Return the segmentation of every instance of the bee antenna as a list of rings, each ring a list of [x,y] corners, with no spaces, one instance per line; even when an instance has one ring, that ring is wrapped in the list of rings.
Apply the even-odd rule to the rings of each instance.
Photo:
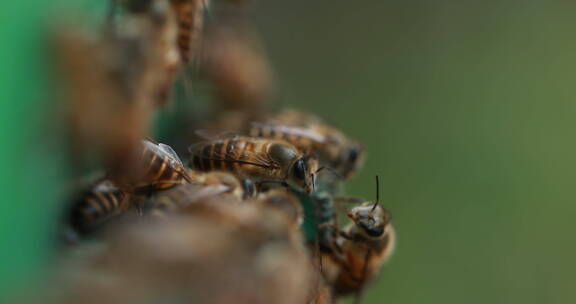
[[[374,211],[379,202],[379,183],[379,176],[377,175],[375,176],[376,184],[376,200],[371,210],[372,211]]]

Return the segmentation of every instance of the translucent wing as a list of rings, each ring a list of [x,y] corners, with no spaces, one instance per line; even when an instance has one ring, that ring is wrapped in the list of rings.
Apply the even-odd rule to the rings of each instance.
[[[251,126],[255,128],[267,128],[273,130],[277,133],[287,134],[305,138],[308,138],[313,141],[317,142],[322,143],[326,142],[327,138],[323,135],[309,128],[279,124],[268,124],[256,122],[252,122]]]
[[[158,146],[162,151],[169,155],[181,165],[183,165],[182,161],[181,160],[177,154],[172,148],[171,146],[165,144],[159,143]]]
[[[174,150],[168,145],[159,143],[160,144],[157,144],[147,140],[143,140],[142,142],[145,147],[157,154],[166,156],[171,159],[179,165],[179,166],[183,166],[182,162]]]

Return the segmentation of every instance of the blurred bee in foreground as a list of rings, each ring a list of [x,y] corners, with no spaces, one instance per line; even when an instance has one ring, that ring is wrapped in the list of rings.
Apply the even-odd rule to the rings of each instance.
[[[280,304],[305,303],[311,284],[310,262],[300,239],[294,237],[288,222],[281,220],[281,215],[274,211],[250,204],[230,204],[222,200],[221,204],[215,203],[212,208],[174,216],[170,221],[158,221],[122,226],[108,239],[107,245],[88,262],[74,263],[74,258],[65,260],[63,280],[55,281],[54,289],[59,289],[53,301],[44,298],[42,303],[110,303],[114,304],[129,303],[262,303],[276,303]]]
[[[116,16],[117,22],[110,22],[105,36],[113,43],[119,43],[119,48],[122,52],[119,63],[129,63],[130,69],[123,69],[117,72],[125,78],[121,80],[136,98],[153,106],[162,105],[166,102],[170,94],[178,69],[181,64],[176,43],[178,29],[176,17],[167,0],[115,0],[119,3],[118,8],[123,13]]]
[[[334,290],[337,295],[342,295],[354,293],[358,296],[367,283],[377,275],[383,265],[391,256],[394,250],[396,241],[396,236],[394,228],[391,223],[391,218],[390,213],[379,204],[379,200],[378,177],[376,177],[377,189],[377,198],[375,202],[366,202],[351,209],[347,216],[353,221],[342,230],[341,234],[343,239],[341,243],[342,250],[345,258],[343,262],[340,266],[340,271],[334,283]]]
[[[349,178],[352,174],[363,162],[364,151],[361,145],[345,136],[341,131],[327,124],[318,118],[312,115],[297,111],[285,111],[269,117],[262,122],[253,122],[250,127],[248,132],[250,136],[255,137],[284,140],[292,144],[304,153],[317,155],[320,166],[333,169],[345,178]]]
[[[191,179],[181,161],[175,152],[170,146],[160,143],[157,144],[144,139],[141,143],[141,149],[138,155],[133,158],[129,163],[125,164],[123,170],[110,171],[110,177],[121,189],[138,194],[149,194],[155,191],[168,189],[179,184],[190,183]]]
[[[80,21],[66,23],[56,29],[55,42],[56,53],[60,69],[65,106],[61,108],[66,110],[65,115],[71,131],[72,154],[76,162],[73,167],[78,169],[86,159],[92,160],[95,155],[110,168],[120,168],[133,157],[141,138],[149,134],[149,127],[155,106],[165,100],[172,86],[175,69],[179,62],[176,46],[176,28],[171,9],[166,0],[118,0],[114,10],[123,11],[104,27],[104,31],[98,31],[84,27]]]
[[[236,136],[213,140],[190,147],[191,161],[195,169],[202,171],[225,170],[240,176],[252,178],[257,183],[282,183],[303,191],[310,193],[314,190],[315,176],[318,170],[318,164],[315,158],[303,154],[290,144],[283,141]]]

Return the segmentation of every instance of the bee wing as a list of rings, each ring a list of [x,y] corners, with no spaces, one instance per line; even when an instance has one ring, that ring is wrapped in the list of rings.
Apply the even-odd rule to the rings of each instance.
[[[252,122],[250,127],[257,128],[267,128],[273,130],[277,133],[288,134],[311,139],[313,141],[321,143],[324,143],[328,140],[325,136],[309,128],[304,127],[287,125],[279,123],[280,124],[271,124],[256,122]]]
[[[209,186],[204,186],[200,189],[194,193],[194,195],[200,198],[213,196],[229,191],[231,188],[229,186],[223,185],[211,185]]]
[[[182,203],[180,207],[185,207],[200,201],[207,198],[214,197],[224,193],[232,189],[228,186],[224,185],[213,185],[207,186],[191,185],[187,185],[183,196],[184,200],[180,202]]]
[[[95,185],[92,191],[97,192],[110,192],[120,190],[109,180],[103,180]]]
[[[210,141],[219,140],[217,139],[233,138],[241,136],[237,133],[230,131],[213,131],[202,129],[194,131],[195,135],[196,135],[206,140]]]
[[[182,166],[184,165],[174,150],[168,145],[160,143],[157,144],[152,142],[148,140],[143,140],[142,142],[145,147],[149,149],[155,153],[168,156],[171,159],[179,165]]]
[[[159,143],[158,146],[160,149],[161,150],[167,154],[168,154],[181,165],[183,165],[183,163],[177,154],[172,148],[171,146],[165,144]]]

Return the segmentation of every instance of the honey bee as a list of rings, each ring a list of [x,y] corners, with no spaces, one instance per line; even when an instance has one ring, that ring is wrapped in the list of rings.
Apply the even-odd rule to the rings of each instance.
[[[376,202],[366,202],[351,209],[347,216],[353,221],[340,233],[343,238],[341,246],[345,256],[344,264],[341,266],[341,270],[334,284],[335,294],[342,295],[356,292],[358,296],[368,281],[376,276],[385,262],[390,258],[394,250],[396,241],[396,234],[394,228],[391,223],[391,218],[390,213],[379,204],[378,186]],[[378,176],[375,181],[378,185]]]
[[[74,230],[82,234],[87,234],[92,232],[112,218],[125,212],[133,206],[133,200],[129,194],[118,189],[109,181],[102,181],[91,189],[83,193],[78,199],[73,202],[69,215],[69,222]]]
[[[177,24],[178,22],[177,44],[181,60],[185,64],[190,64],[198,53],[202,36],[204,21],[204,11],[208,8],[209,2],[208,0],[170,0],[172,7],[176,14]]]
[[[228,138],[222,138],[195,145],[190,148],[191,156],[191,162],[196,169],[201,171],[224,170],[232,172],[238,175],[253,178],[256,183],[265,183],[276,182],[291,186],[295,188],[310,193],[314,190],[315,178],[318,168],[318,164],[315,158],[303,154],[290,144],[283,141],[236,136]]]
[[[252,180],[248,178],[239,178],[229,172],[223,171],[215,171],[203,172],[192,170],[187,171],[190,177],[191,183],[205,185],[205,186],[222,185],[229,187],[229,192],[235,197],[239,199],[244,200],[254,197],[256,193],[256,186]]]
[[[253,122],[250,127],[248,133],[250,136],[255,137],[286,140],[304,153],[313,154],[317,154],[320,165],[335,170],[340,175],[345,178],[349,178],[353,173],[362,163],[364,154],[362,145],[348,138],[339,130],[325,123],[315,116],[296,111],[286,111],[271,117],[263,122]]]
[[[169,146],[161,143],[157,144],[144,139],[141,143],[141,150],[140,155],[136,156],[134,161],[126,165],[123,170],[110,172],[110,177],[121,189],[139,194],[145,194],[154,191],[169,189],[175,185],[192,182],[181,161],[173,149]]]

